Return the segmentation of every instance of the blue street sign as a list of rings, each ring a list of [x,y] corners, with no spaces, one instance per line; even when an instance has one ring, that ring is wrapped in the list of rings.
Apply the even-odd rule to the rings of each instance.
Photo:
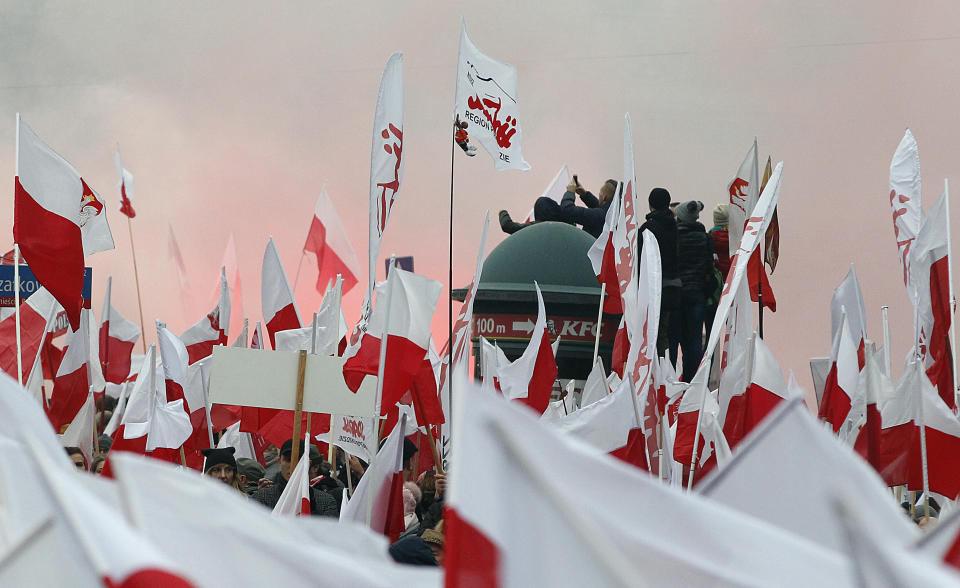
[[[0,307],[13,307],[15,303],[14,282],[14,265],[0,265]],[[19,268],[20,280],[20,296],[22,300],[27,298],[39,289],[41,285],[34,275],[31,269],[26,265],[21,264]],[[92,287],[92,268],[85,267],[82,294],[84,308],[90,308]]]
[[[413,256],[407,256],[403,257],[396,257],[395,262],[397,267],[406,271],[414,272],[414,260]],[[389,267],[390,261],[388,257],[385,261],[385,273],[389,273]]]

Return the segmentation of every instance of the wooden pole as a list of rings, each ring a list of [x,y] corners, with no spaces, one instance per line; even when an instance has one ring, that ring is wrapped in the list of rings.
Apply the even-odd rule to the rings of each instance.
[[[304,350],[299,351],[298,375],[295,401],[293,439],[291,451],[291,463],[296,464],[299,458],[299,440],[301,433],[301,422],[306,365],[307,352]]]
[[[19,253],[19,245],[14,242],[14,287],[15,309],[16,344],[17,366],[17,372],[18,382],[21,387],[23,386],[22,361],[21,326],[20,300]]]
[[[434,437],[431,428],[427,426],[427,431],[426,436],[428,443],[430,449],[434,459],[436,471],[441,474],[444,474],[444,472]]]
[[[603,310],[605,292],[606,288],[606,283],[601,284],[600,300],[596,330],[594,350],[592,364],[590,365],[595,365],[598,357],[599,345],[601,330]]]
[[[292,290],[295,292],[298,282],[301,271],[302,266],[302,262],[305,256],[305,252],[301,251],[301,256],[298,263],[297,272],[296,272]]]
[[[139,315],[142,335],[141,340],[143,352],[146,353],[146,332],[144,328],[144,321],[143,317],[142,304],[138,272],[132,228],[132,223],[130,217],[127,217],[129,234],[131,246],[131,251],[134,269],[136,289],[137,293]]]

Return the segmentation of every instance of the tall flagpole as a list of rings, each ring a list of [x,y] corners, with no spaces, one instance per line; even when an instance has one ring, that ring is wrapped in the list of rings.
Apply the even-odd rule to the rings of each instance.
[[[301,256],[298,263],[297,271],[295,275],[295,279],[293,285],[293,290],[295,293],[298,282],[301,271],[302,265],[303,260],[305,256],[305,252],[301,251]]]
[[[450,199],[449,227],[448,274],[448,318],[447,371],[448,375],[447,382],[450,414],[453,414],[453,382],[455,378],[453,372],[453,348],[454,344],[452,311],[453,305],[453,270],[452,266],[453,260],[453,230],[454,208],[454,170],[456,142],[452,138],[451,141]],[[428,433],[432,438],[432,433]]]
[[[952,249],[950,215],[950,202],[948,181],[945,177],[944,183],[946,227],[948,263],[949,306],[951,323],[949,333],[950,340],[952,368],[951,377],[955,400],[955,405],[959,397],[956,377],[957,369],[956,346],[956,331],[955,322],[956,300],[954,294],[952,275]]]
[[[21,387],[23,386],[22,365],[21,330],[19,265],[20,261],[19,256],[19,245],[15,241],[14,246],[14,286],[15,308],[16,344],[17,358],[17,370],[18,382]],[[19,173],[19,145],[20,123],[20,115],[17,111],[16,116],[15,132],[16,136],[15,145],[15,176],[18,177]],[[14,220],[16,217],[16,198],[14,198]],[[16,226],[16,219],[14,222]]]
[[[146,354],[146,332],[144,328],[144,324],[139,279],[138,272],[132,228],[132,223],[130,217],[127,217],[133,263],[135,276],[135,280],[137,295],[139,315],[142,335],[141,340],[143,352]]]

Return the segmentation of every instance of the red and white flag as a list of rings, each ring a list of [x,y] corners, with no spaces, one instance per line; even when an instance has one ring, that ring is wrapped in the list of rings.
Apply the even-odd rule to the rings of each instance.
[[[631,396],[634,388],[627,379],[614,392],[595,402],[563,417],[553,423],[559,430],[576,437],[590,445],[625,462],[645,470],[649,469],[645,445],[643,430],[637,419],[637,411]]]
[[[338,354],[338,348],[342,338],[346,335],[346,326],[342,320],[341,299],[342,277],[326,291],[320,308],[316,314],[316,330],[312,321],[310,325],[299,329],[293,329],[277,332],[275,336],[276,349],[281,350],[293,351],[304,350],[317,355],[334,356]]]
[[[285,487],[272,511],[272,516],[276,517],[297,516],[310,516],[311,512],[310,489],[310,450],[310,436],[309,431],[305,437],[304,448],[296,466],[290,476]]]
[[[132,204],[132,200],[134,192],[134,179],[133,174],[123,167],[119,150],[119,147],[115,152],[115,162],[119,178],[118,187],[121,200],[121,205],[120,212],[129,218],[134,218],[136,214]]]
[[[723,428],[724,434],[730,446],[734,447],[761,422],[772,409],[787,397],[787,388],[780,366],[767,345],[760,336],[753,336],[749,359],[750,367],[748,371],[750,379],[743,393],[735,396],[731,400],[724,419]]]
[[[167,402],[165,390],[166,378],[161,379],[164,374],[157,374],[157,367],[156,347],[151,344],[144,358],[143,365],[129,396],[122,421],[123,433],[117,437],[111,451],[119,449],[120,437],[126,441],[144,439],[139,444],[123,445],[123,449],[143,453],[150,452],[160,448],[177,449],[189,438],[193,430],[183,399]]]
[[[371,465],[365,472],[347,505],[341,509],[340,521],[350,521],[366,525],[375,532],[381,533],[389,538],[391,543],[395,542],[404,528],[402,491],[403,481],[403,443],[406,426],[406,415],[402,414],[397,424],[382,445]]]
[[[231,231],[224,253],[221,265],[225,271],[231,309],[229,322],[225,325],[227,333],[239,333],[243,325],[245,318],[243,303],[242,289],[235,240]],[[220,299],[220,288],[218,287],[212,290],[209,301],[211,306]]]
[[[119,384],[126,380],[130,373],[131,365],[131,357],[135,344],[141,335],[139,327],[122,316],[112,305],[111,299],[112,283],[112,277],[108,277],[107,286],[99,331],[99,357],[104,377],[107,382]]]
[[[614,236],[617,224],[622,211],[621,202],[621,195],[618,190],[606,213],[604,226],[600,235],[590,248],[587,254],[599,283],[606,285],[605,291],[606,296],[603,302],[605,312],[618,314],[623,312],[620,296],[620,286],[617,272],[616,251],[614,244]]]
[[[338,214],[324,186],[321,190],[303,249],[304,253],[311,253],[316,256],[318,271],[316,286],[318,292],[324,292],[328,282],[340,274],[343,278],[343,293],[347,293],[359,282],[360,270],[359,260],[352,246]]]
[[[255,327],[253,334],[252,334],[249,347],[252,349],[263,349],[263,339],[261,325],[260,321],[257,321]]]
[[[65,447],[79,447],[83,453],[88,470],[94,456],[94,422],[96,411],[93,392],[89,390],[86,400],[70,424],[61,436],[61,441]]]
[[[451,429],[450,431],[452,396],[451,381],[454,377],[453,372],[469,370],[468,348],[470,339],[474,300],[481,276],[485,256],[487,232],[489,225],[489,210],[484,217],[473,280],[469,287],[453,329],[454,343],[451,351],[448,341],[447,354],[440,368],[438,389],[445,423],[440,428],[440,446],[438,447],[445,471],[449,448]]]
[[[852,405],[852,399],[857,389],[860,369],[856,346],[847,324],[846,317],[843,313],[838,331],[834,338],[831,354],[831,366],[824,385],[824,389],[820,404],[818,416],[832,425],[834,432],[838,432],[846,419]]]
[[[27,380],[33,359],[37,357],[47,326],[52,325],[56,316],[61,310],[61,306],[47,290],[41,286],[37,291],[21,303],[21,345],[23,365],[23,381]],[[16,317],[12,314],[0,322],[0,368],[17,381]]]
[[[497,375],[501,390],[506,398],[517,401],[528,406],[538,414],[542,414],[549,404],[554,382],[558,373],[555,359],[550,342],[545,307],[539,285],[534,282],[538,304],[538,313],[531,337],[524,352],[517,360],[499,368]]]
[[[619,294],[623,311],[623,320],[631,345],[635,340],[635,329],[640,324],[639,310],[637,306],[638,286],[638,261],[637,257],[638,243],[640,239],[639,230],[642,215],[636,201],[636,190],[635,169],[631,119],[628,112],[624,117],[623,160],[624,178],[620,201],[619,217],[613,234],[614,260],[619,287]]]
[[[950,330],[952,317],[950,297],[952,293],[949,253],[949,197],[946,191],[926,214],[911,251],[910,282],[915,289],[914,302],[917,306],[916,317],[920,322],[915,327],[918,340],[915,344],[920,351],[928,376],[937,388],[942,399],[951,408],[956,407],[956,394],[954,384],[952,350],[950,344]]]
[[[55,430],[59,431],[65,425],[71,422],[84,403],[90,384],[90,346],[89,321],[81,317],[79,329],[70,332],[64,354],[55,378],[48,414]]]
[[[346,384],[352,390],[356,391],[366,375],[378,376],[381,342],[386,331],[387,343],[383,373],[381,407],[393,407],[409,389],[420,371],[426,367],[432,373],[427,356],[430,338],[430,324],[443,285],[426,277],[394,267],[390,272],[384,287],[377,292],[377,304],[371,316],[367,331],[363,334],[356,354],[348,358],[344,364],[343,372]]]
[[[272,237],[270,237],[263,258],[261,274],[261,303],[263,317],[272,348],[275,348],[275,333],[279,331],[298,328],[302,327],[294,296],[277,249]]]
[[[377,439],[378,420],[374,417],[356,417],[341,415],[332,415],[333,429],[333,444],[347,453],[368,462],[377,454]],[[318,441],[328,441],[326,440],[318,437]]]
[[[831,326],[832,340],[834,340],[841,324],[843,312],[846,312],[847,327],[857,349],[859,366],[862,370],[864,363],[864,349],[866,338],[866,313],[861,288],[853,264],[851,264],[850,269],[842,282],[834,291],[831,301]]]
[[[737,172],[726,188],[729,194],[728,221],[730,256],[736,254],[743,235],[744,226],[759,200],[760,190],[757,140],[755,139],[739,167]]]
[[[499,398],[468,389],[456,409],[454,452],[445,511],[445,586],[635,586],[639,577],[646,584],[696,586],[750,583],[793,586],[842,584],[847,576],[846,562],[834,552],[698,496],[671,488],[650,477],[536,421],[528,412],[515,410]],[[595,499],[585,499],[571,479],[587,478],[605,491]],[[563,556],[558,558],[555,538],[563,537]],[[505,486],[502,476],[489,475],[492,468],[513,481]],[[716,549],[719,536],[723,544],[737,549]],[[677,513],[683,513],[685,524],[677,524]]]
[[[462,122],[468,123],[467,132],[472,140],[480,143],[492,158],[498,171],[513,169],[524,171],[530,169],[521,152],[522,128],[520,124],[518,101],[518,74],[514,66],[493,59],[479,50],[468,37],[464,21],[461,28],[454,116]]]
[[[226,345],[228,340],[230,318],[231,314],[231,303],[225,268],[221,266],[220,281],[220,295],[216,307],[202,319],[184,332],[181,337],[189,355],[189,363],[192,364],[210,355],[215,345]]]
[[[912,301],[915,293],[910,282],[911,248],[920,230],[923,215],[921,199],[921,180],[918,145],[911,131],[907,129],[893,156],[890,166],[890,186],[889,201],[891,208],[893,225],[900,263],[903,273],[903,279],[908,291],[908,295]]]
[[[84,269],[84,258],[87,248],[82,227],[92,218],[100,218],[105,226],[105,215],[99,216],[103,206],[83,180],[77,170],[42,141],[17,114],[17,158],[15,183],[14,240],[20,247],[22,255],[38,280],[64,308],[72,329],[79,329]],[[92,241],[90,247],[99,251],[105,249],[94,247]],[[100,224],[95,222],[92,229]]]

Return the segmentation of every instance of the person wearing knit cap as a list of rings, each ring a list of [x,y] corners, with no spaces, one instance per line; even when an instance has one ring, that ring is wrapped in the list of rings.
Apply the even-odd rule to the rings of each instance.
[[[211,476],[223,483],[242,491],[237,474],[237,463],[234,456],[236,449],[233,447],[225,447],[223,448],[212,448],[202,449],[201,452],[205,458],[203,467],[205,475]]]
[[[708,296],[705,318],[705,330],[707,334],[711,331],[722,287],[730,267],[728,222],[729,222],[728,210],[729,204],[719,202],[712,211],[714,225],[708,233],[713,243],[714,249],[714,256],[715,278],[719,281],[719,285],[712,294]]]
[[[242,489],[249,495],[258,490],[259,488],[258,484],[260,480],[264,476],[265,468],[253,458],[237,458],[238,473],[237,474],[239,483]]]
[[[271,509],[275,507],[296,465],[291,459],[292,455],[293,439],[288,439],[281,447],[279,454],[279,470],[276,475],[250,497]],[[310,486],[311,514],[315,515],[335,517],[339,515],[339,506],[331,495]],[[303,457],[304,445],[303,440],[298,440],[299,455]]]
[[[682,352],[682,381],[690,382],[697,370],[703,353],[703,330],[706,305],[707,289],[713,287],[713,263],[714,253],[713,242],[698,218],[704,207],[703,202],[691,200],[681,203],[676,209],[678,224],[678,276],[681,280],[680,307],[671,314],[670,333],[670,359],[676,367],[678,356],[677,346]]]
[[[675,214],[670,210],[671,196],[667,189],[658,187],[651,190],[648,197],[649,212],[645,218],[645,222],[639,227],[638,242],[638,260],[643,244],[641,235],[644,230],[649,230],[657,240],[660,253],[662,277],[660,318],[657,342],[658,355],[663,356],[669,347],[669,316],[678,303],[681,283],[677,277],[677,224]],[[637,267],[639,272],[639,261]]]

